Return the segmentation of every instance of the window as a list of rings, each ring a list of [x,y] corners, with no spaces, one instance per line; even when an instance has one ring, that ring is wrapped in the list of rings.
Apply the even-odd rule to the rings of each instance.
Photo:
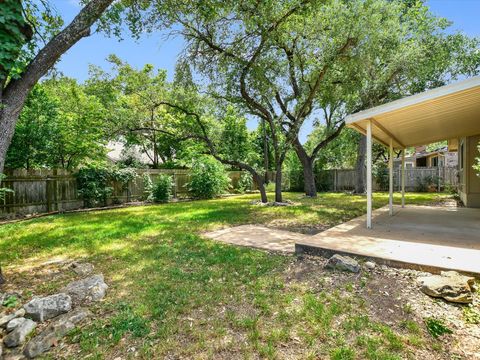
[[[438,167],[438,156],[434,156],[436,157],[432,157],[431,160],[431,167]]]

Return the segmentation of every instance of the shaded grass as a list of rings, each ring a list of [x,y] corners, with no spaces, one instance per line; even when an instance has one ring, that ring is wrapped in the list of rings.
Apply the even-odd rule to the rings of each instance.
[[[288,221],[291,225],[318,224],[332,226],[363,214],[366,208],[364,197],[337,193],[322,194],[316,199],[303,198],[300,194],[290,193],[285,197],[295,202],[295,207],[263,207],[250,205],[256,194],[216,200],[125,208],[114,210],[60,215],[0,226],[0,262],[7,265],[7,271],[23,272],[22,267],[32,266],[52,257],[83,258],[94,263],[99,272],[103,272],[110,287],[108,300],[94,308],[99,319],[88,327],[71,335],[70,341],[80,349],[82,356],[88,354],[95,358],[108,358],[133,346],[138,355],[144,358],[168,354],[187,357],[208,358],[215,354],[229,358],[235,353],[247,358],[255,354],[265,358],[277,358],[286,346],[302,358],[323,356],[338,359],[348,359],[355,355],[345,339],[362,328],[368,327],[374,335],[359,341],[363,349],[360,353],[367,358],[393,358],[404,350],[404,339],[384,324],[372,324],[367,316],[360,313],[359,303],[338,293],[313,293],[302,287],[285,287],[283,273],[292,258],[245,248],[239,248],[202,239],[198,233],[220,227],[249,223],[269,223],[276,220]],[[407,194],[407,204],[430,204],[446,196],[432,194]],[[374,200],[376,208],[385,205],[389,194],[377,193]],[[35,293],[51,293],[55,287],[48,286],[31,290]],[[352,284],[344,284],[349,293],[353,291]],[[352,315],[348,320],[343,318],[347,313]]]

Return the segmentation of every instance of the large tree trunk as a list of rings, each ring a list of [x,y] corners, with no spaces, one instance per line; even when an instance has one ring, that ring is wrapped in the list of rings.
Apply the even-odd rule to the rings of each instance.
[[[355,169],[356,175],[355,192],[362,195],[365,191],[365,168],[366,146],[366,137],[362,134],[359,141],[357,153],[357,157]]]
[[[304,162],[303,165],[304,183],[304,187],[305,195],[309,197],[316,197],[317,195],[316,184],[314,170],[314,163],[312,159],[307,157]]]
[[[103,13],[114,0],[92,0],[84,7],[68,26],[48,42],[28,65],[19,78],[10,81],[5,88],[0,89],[0,101],[2,106],[0,108],[0,173],[3,172],[6,154],[12,139],[17,121],[27,96],[30,91],[40,78],[47,73],[47,72],[64,53],[83,37],[90,35],[90,27]]]
[[[282,163],[278,164],[277,164],[276,168],[275,181],[275,202],[283,202],[282,191]]]
[[[268,201],[265,185],[265,181],[264,177],[259,175],[259,174],[255,172],[253,173],[252,174],[253,178],[257,185],[261,196],[261,202],[263,203],[267,203]]]
[[[294,148],[297,155],[302,165],[304,180],[304,191],[306,196],[312,197],[316,197],[317,195],[316,185],[314,171],[314,160],[311,156],[310,158],[301,144],[298,138],[294,141]]]
[[[5,283],[5,278],[3,276],[2,270],[0,266],[0,285],[1,285]]]

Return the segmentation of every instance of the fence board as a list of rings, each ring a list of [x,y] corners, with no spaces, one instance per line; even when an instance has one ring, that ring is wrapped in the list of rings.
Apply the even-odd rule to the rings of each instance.
[[[83,201],[78,195],[77,181],[73,174],[64,170],[15,170],[6,172],[7,177],[0,186],[13,189],[15,193],[7,193],[4,202],[0,206],[0,217],[24,214],[30,214],[77,209],[83,207]],[[174,196],[179,198],[188,196],[189,170],[177,169],[137,169],[138,177],[129,184],[125,190],[119,183],[112,183],[113,192],[106,205],[142,200],[144,196],[143,174],[148,174],[154,183],[159,174],[167,174],[173,177],[174,186],[173,190]],[[423,179],[432,176],[439,179],[437,185],[442,189],[448,185],[454,187],[458,187],[458,172],[456,168],[411,168],[406,170],[406,191],[415,191],[419,179]],[[356,174],[355,170],[348,169],[319,171],[316,175],[317,186],[319,191],[346,191],[355,189]],[[232,181],[232,187],[236,188],[240,179],[241,171],[230,171],[229,175]],[[399,169],[394,169],[394,188],[400,190],[401,182]],[[286,172],[282,179],[282,190],[290,190],[290,178]],[[270,182],[275,182],[275,171],[270,171],[266,174]],[[378,184],[374,181],[374,190],[379,190]],[[253,189],[257,188],[254,183]]]
[[[64,170],[19,170],[6,171],[7,178],[2,182],[1,187],[11,188],[15,193],[7,193],[4,202],[0,204],[0,217],[7,217],[16,215],[42,213],[54,211],[61,211],[77,209],[84,206],[83,201],[78,195],[77,180],[73,174]],[[118,204],[126,202],[143,200],[144,196],[143,174],[148,174],[154,183],[160,174],[167,174],[172,176],[174,185],[173,190],[174,196],[178,198],[186,197],[188,193],[187,185],[189,181],[189,170],[179,169],[137,169],[138,177],[125,188],[118,181],[111,184],[113,190],[112,194],[107,201],[107,205]],[[233,187],[237,186],[240,179],[241,171],[231,171],[229,173]]]
[[[415,191],[420,180],[432,177],[435,183],[442,191],[447,185],[456,188],[458,185],[458,168],[446,167],[444,168],[411,168],[405,169],[405,185],[406,191]],[[319,191],[347,191],[354,190],[357,175],[355,169],[345,169],[339,170],[334,169],[330,170],[322,170],[317,173],[317,186]],[[401,169],[394,169],[394,190],[401,190]],[[373,178],[373,189],[376,191],[382,190],[377,182]]]

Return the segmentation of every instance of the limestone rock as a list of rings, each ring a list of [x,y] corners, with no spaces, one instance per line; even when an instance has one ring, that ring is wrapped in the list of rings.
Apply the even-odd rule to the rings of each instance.
[[[94,275],[87,278],[69,283],[62,291],[70,295],[74,304],[76,305],[101,300],[105,295],[106,291],[108,287],[104,281],[103,275],[99,274],[98,275]]]
[[[3,360],[21,360],[25,359],[25,357],[21,352],[17,351],[12,351],[14,352],[10,352],[4,356]]]
[[[24,355],[28,358],[34,358],[47,351],[52,347],[57,345],[60,339],[66,335],[70,331],[75,328],[76,325],[90,315],[89,311],[81,308],[77,308],[71,312],[60,316],[53,321],[43,332],[29,341],[24,350]]]
[[[330,258],[325,266],[327,268],[350,272],[357,273],[360,271],[360,267],[357,261],[352,258],[347,256],[343,256],[336,254]]]
[[[12,331],[17,327],[23,323],[23,322],[27,320],[23,317],[20,317],[13,319],[7,324],[6,328],[7,332],[11,332]]]
[[[433,275],[419,278],[418,280],[421,285],[421,290],[426,294],[433,297],[439,297],[451,302],[462,303],[471,303],[473,300],[472,287],[474,283],[475,279],[472,277],[462,275],[454,271],[447,271],[445,272],[441,272],[441,275]]]
[[[23,306],[26,312],[26,315],[36,321],[42,322],[46,320],[67,312],[71,310],[72,306],[72,300],[70,296],[64,293],[57,294],[41,298],[35,298]]]
[[[8,314],[10,315],[5,315],[1,317],[0,318],[0,328],[5,328],[10,321],[16,318],[15,314]]]
[[[36,327],[36,323],[29,319],[27,319],[18,326],[3,339],[4,344],[9,348],[18,346],[24,343],[27,337]]]
[[[22,317],[25,315],[25,311],[24,309],[20,309],[15,312],[11,314],[0,317],[0,328],[5,328],[10,321],[18,317]]]
[[[376,263],[371,261],[368,261],[364,263],[364,267],[367,269],[372,270],[376,267]]]
[[[92,273],[94,268],[93,264],[89,263],[81,263],[75,262],[71,264],[70,269],[78,275],[82,276],[86,276]]]

